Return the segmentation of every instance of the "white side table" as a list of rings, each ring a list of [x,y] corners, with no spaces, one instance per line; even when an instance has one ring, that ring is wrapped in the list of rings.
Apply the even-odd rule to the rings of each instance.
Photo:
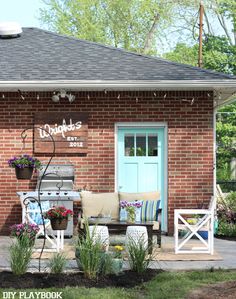
[[[106,251],[108,251],[109,245],[109,236],[108,227],[106,226],[96,225],[98,226],[91,225],[93,226],[89,226],[89,230],[90,236],[94,239],[92,240],[96,241],[94,240],[99,241],[104,245]]]
[[[148,246],[148,239],[147,228],[144,226],[128,226],[127,228],[126,235],[126,239],[125,243],[127,247],[130,241],[133,244],[137,245],[141,243],[143,243],[145,249],[146,248],[147,250]]]

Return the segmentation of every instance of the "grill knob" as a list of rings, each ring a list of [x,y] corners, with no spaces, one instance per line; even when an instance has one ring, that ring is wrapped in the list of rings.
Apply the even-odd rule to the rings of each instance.
[[[48,195],[51,195],[51,192],[48,192]]]
[[[43,192],[40,192],[40,195],[43,195]]]
[[[65,192],[64,191],[64,195],[67,195],[69,193]]]
[[[59,195],[61,193],[57,192],[56,191],[56,195]]]
[[[23,195],[27,195],[27,192],[23,192]]]

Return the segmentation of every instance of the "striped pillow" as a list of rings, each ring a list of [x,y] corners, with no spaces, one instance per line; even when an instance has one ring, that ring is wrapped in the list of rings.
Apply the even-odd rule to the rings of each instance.
[[[141,221],[158,221],[158,211],[160,204],[160,200],[146,200],[148,201],[143,201],[143,206],[141,208]]]

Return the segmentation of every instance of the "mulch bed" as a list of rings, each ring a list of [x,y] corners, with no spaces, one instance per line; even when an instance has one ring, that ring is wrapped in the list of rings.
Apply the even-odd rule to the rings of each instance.
[[[236,297],[236,281],[232,281],[228,282],[218,283],[210,286],[202,287],[199,289],[191,291],[186,297],[186,299],[235,299]]]
[[[6,271],[0,272],[0,288],[13,288],[17,289],[38,288],[51,288],[49,287],[63,288],[67,286],[76,287],[94,287],[99,288],[114,287],[131,288],[141,284],[150,280],[155,277],[158,273],[163,272],[160,270],[148,269],[145,273],[141,274],[137,274],[136,272],[129,271],[125,271],[118,275],[110,275],[102,277],[99,277],[99,279],[95,280],[86,279],[82,272],[76,273],[64,273],[60,274],[38,273],[27,273],[18,277],[11,272]]]

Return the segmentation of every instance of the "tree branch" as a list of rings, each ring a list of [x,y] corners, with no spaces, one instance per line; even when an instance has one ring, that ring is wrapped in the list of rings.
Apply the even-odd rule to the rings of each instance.
[[[206,12],[204,9],[204,15],[206,22],[208,30],[208,33],[211,35],[213,35],[212,29]]]
[[[231,37],[228,31],[227,27],[225,23],[224,17],[217,11],[215,11],[220,24],[225,32],[226,35],[231,46],[233,46],[234,45],[232,41]]]
[[[154,18],[154,20],[150,29],[148,33],[147,34],[143,50],[144,53],[146,53],[150,50],[151,46],[151,43],[153,39],[157,24],[160,18],[160,15],[157,13]]]

